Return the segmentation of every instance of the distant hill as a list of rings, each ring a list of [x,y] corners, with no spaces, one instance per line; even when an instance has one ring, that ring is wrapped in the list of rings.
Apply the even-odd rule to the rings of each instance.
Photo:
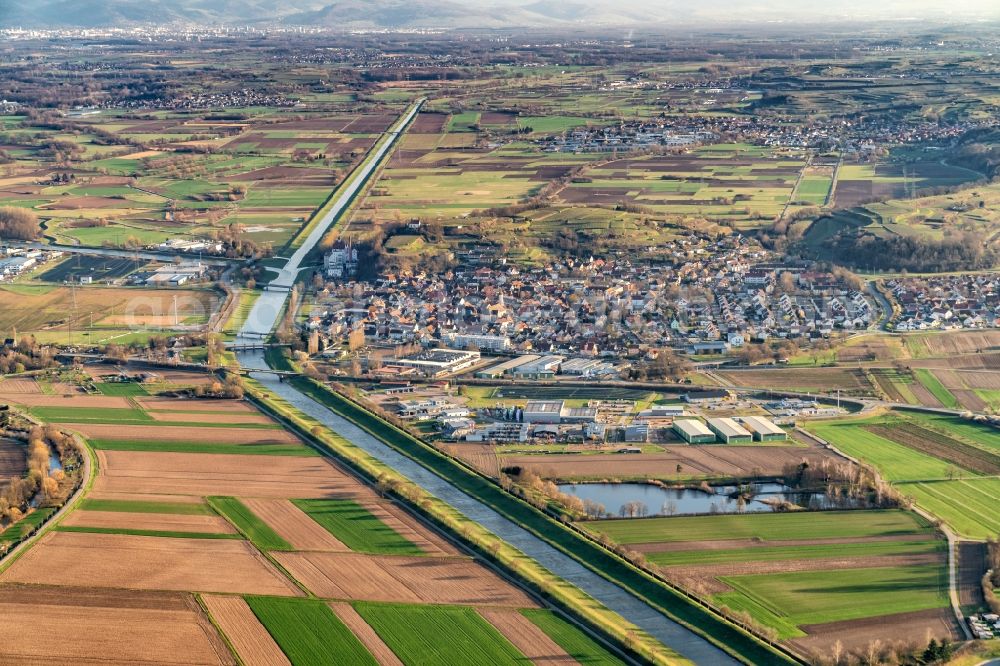
[[[790,0],[581,0],[0,0],[0,26],[49,27],[90,27],[138,24],[198,23],[242,25],[280,22],[289,25],[316,25],[334,28],[448,28],[561,27],[608,25],[631,26],[678,25],[696,23],[712,25],[735,21],[807,21],[933,17],[937,18],[979,16],[1000,18],[1000,4],[990,0],[953,0],[945,4],[934,0],[884,0],[875,4],[867,0],[833,0],[821,4]]]

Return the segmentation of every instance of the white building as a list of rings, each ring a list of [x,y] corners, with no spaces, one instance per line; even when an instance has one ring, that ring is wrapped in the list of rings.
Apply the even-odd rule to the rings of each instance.
[[[511,350],[513,346],[509,336],[462,333],[450,333],[445,335],[445,341],[453,347],[465,349],[471,347],[482,351],[503,352]]]
[[[333,278],[341,278],[352,275],[356,272],[359,260],[358,250],[351,244],[338,239],[333,245],[324,257],[324,268],[327,276]]]

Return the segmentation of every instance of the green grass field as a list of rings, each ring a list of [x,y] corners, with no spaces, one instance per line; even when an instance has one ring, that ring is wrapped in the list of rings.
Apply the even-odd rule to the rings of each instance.
[[[660,566],[700,565],[745,562],[750,561],[759,562],[844,557],[866,557],[892,555],[905,555],[941,552],[945,547],[945,542],[940,540],[915,541],[905,540],[898,541],[845,543],[823,543],[822,537],[817,537],[817,543],[806,545],[763,547],[714,550],[687,550],[647,553],[647,560]]]
[[[826,623],[946,607],[948,603],[946,567],[940,566],[906,566],[893,568],[849,569],[724,577],[722,581],[732,587],[734,591],[716,595],[714,600],[735,610],[745,610],[761,622],[775,628],[784,639],[803,635],[799,625]]]
[[[120,535],[143,536],[166,538],[207,539],[242,540],[242,536],[238,534],[179,531],[137,529],[126,528],[77,526],[58,526],[56,531],[83,533],[110,534]]]
[[[988,476],[984,477],[960,468],[950,461],[923,453],[865,430],[864,425],[874,423],[890,425],[903,419],[952,438],[958,442],[955,446],[975,446],[978,450],[996,454],[1000,441],[1000,434],[989,427],[952,417],[906,412],[902,417],[880,418],[808,425],[808,429],[846,453],[864,460],[875,466],[884,477],[895,483],[902,493],[915,499],[918,505],[942,519],[962,536],[979,539],[995,536],[1000,529],[1000,517],[996,509],[1000,496],[1000,479]]]
[[[902,511],[891,510],[887,511],[838,511],[779,513],[737,514],[710,516],[685,516],[628,520],[607,520],[586,522],[585,527],[591,531],[606,534],[617,543],[623,544],[731,539],[756,539],[767,541],[803,539],[883,537],[915,532],[933,533],[933,529],[914,514]]]
[[[328,666],[332,664],[347,664],[361,666],[377,666],[378,663],[362,644],[325,603],[320,600],[248,596],[246,600],[251,609],[287,657],[293,666]]]
[[[56,510],[52,508],[43,508],[34,510],[18,522],[9,526],[0,533],[0,543],[6,543],[10,544],[18,542],[40,525],[52,515]]]
[[[354,551],[381,554],[410,555],[423,555],[423,551],[414,544],[400,535],[361,505],[351,500],[339,499],[309,499],[305,500],[293,500],[293,503],[338,539]]]
[[[970,479],[900,484],[899,488],[901,492],[914,498],[919,505],[943,520],[956,532],[961,536],[973,539],[995,538],[1000,531],[1000,513],[997,509],[1000,504],[1000,478],[989,477]]]
[[[148,393],[141,384],[133,383],[100,383],[96,384],[97,390],[103,395],[109,396],[130,397],[148,395]]]
[[[215,515],[212,509],[207,504],[183,502],[155,502],[135,500],[117,500],[88,498],[81,501],[80,508],[85,510],[136,513],[188,515]]]
[[[117,440],[98,439],[90,442],[95,449],[104,450],[157,452],[194,453],[282,456],[313,457],[320,455],[317,451],[304,445],[284,443],[223,443],[173,441]]]
[[[155,423],[154,419],[141,409],[72,407],[34,407],[29,410],[33,415],[44,421],[52,423],[100,423],[130,425]]]
[[[558,615],[552,611],[540,609],[523,609],[522,613],[569,654],[575,660],[581,665],[608,666],[624,666],[624,662],[614,655],[577,627],[564,620]]]
[[[292,546],[277,534],[238,499],[233,497],[211,497],[206,499],[211,507],[228,520],[259,549],[265,551],[289,551],[293,550]]]
[[[915,450],[865,430],[864,425],[882,422],[876,419],[867,419],[829,423],[817,423],[805,425],[806,429],[834,445],[848,455],[865,460],[876,467],[886,480],[894,482],[921,481],[947,479],[952,472],[953,464]]]
[[[355,608],[403,663],[425,666],[453,666],[457,664],[523,665],[530,663],[501,633],[471,608],[462,607],[395,605],[360,602],[355,604]]]

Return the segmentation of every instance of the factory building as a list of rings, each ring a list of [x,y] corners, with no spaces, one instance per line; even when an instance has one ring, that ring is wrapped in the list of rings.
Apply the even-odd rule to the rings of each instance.
[[[753,440],[753,435],[741,425],[731,418],[715,418],[707,420],[709,429],[717,435],[722,442],[729,444],[740,444],[751,443]]]
[[[764,442],[771,441],[781,441],[787,439],[787,433],[768,419],[758,416],[747,416],[740,419],[740,420],[745,429],[749,430],[752,434],[755,440]]]
[[[713,443],[717,440],[715,434],[710,430],[700,421],[693,419],[680,419],[673,422],[672,428],[684,441],[690,444],[700,444]]]

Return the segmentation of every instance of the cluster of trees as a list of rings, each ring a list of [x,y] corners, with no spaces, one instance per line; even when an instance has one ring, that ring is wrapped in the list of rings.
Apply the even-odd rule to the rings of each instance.
[[[637,380],[680,382],[691,372],[693,365],[689,359],[669,349],[661,349],[655,358],[644,364],[637,365],[630,370],[630,378]]]
[[[240,376],[233,373],[227,373],[225,377],[222,381],[214,381],[207,386],[203,385],[198,385],[192,390],[192,394],[196,397],[201,398],[212,398],[231,399],[238,400],[243,398],[245,391]]]
[[[233,223],[213,232],[214,239],[222,243],[226,256],[233,258],[248,258],[259,259],[272,256],[274,250],[270,244],[259,244],[247,236],[242,225]],[[232,194],[225,196],[240,197],[245,193],[245,189],[241,190],[242,186],[235,186],[232,190]]]
[[[33,336],[24,336],[14,344],[0,344],[0,374],[14,374],[32,370],[47,368],[57,364],[54,360],[54,351],[50,348],[40,346]]]
[[[5,206],[0,208],[0,239],[35,240],[41,235],[38,217],[34,212],[28,209]]]
[[[983,173],[988,180],[1000,175],[1000,132],[993,129],[984,128],[970,131],[964,135],[949,157],[949,162]]]
[[[987,539],[987,570],[982,579],[982,587],[985,599],[992,612],[996,613],[1000,613],[1000,601],[995,590],[1000,589],[1000,539]]]
[[[11,478],[0,495],[0,522],[7,525],[17,522],[30,510],[30,505],[37,499],[36,506],[59,506],[64,503],[75,486],[77,471],[79,467],[79,454],[70,437],[50,426],[42,427],[35,426],[24,435],[26,442],[27,474]],[[51,469],[50,462],[53,449],[62,461],[63,469]],[[73,477],[68,477],[64,469],[73,470]]]
[[[908,236],[897,236],[881,237],[854,230],[844,230],[826,242],[826,247],[843,263],[855,266],[871,267],[881,270],[905,270],[915,272],[944,272],[987,269],[995,264],[997,257],[981,234],[970,232],[955,234],[939,240]]]

